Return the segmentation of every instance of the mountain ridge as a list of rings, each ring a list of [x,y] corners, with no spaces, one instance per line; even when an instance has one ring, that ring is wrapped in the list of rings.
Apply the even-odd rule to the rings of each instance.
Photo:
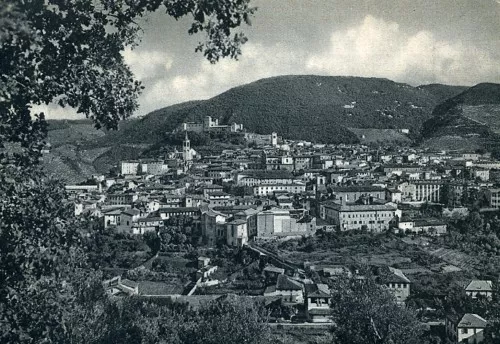
[[[140,118],[133,118],[120,123],[118,131],[105,132],[100,130],[98,135],[92,130],[91,123],[78,123],[76,128],[72,128],[69,120],[65,124],[57,123],[58,130],[49,131],[49,142],[60,149],[53,151],[59,155],[52,160],[58,168],[66,166],[74,171],[72,179],[82,171],[94,170],[101,174],[122,159],[132,159],[140,156],[144,146],[162,146],[167,135],[186,121],[201,121],[208,115],[219,119],[222,124],[243,123],[245,130],[262,134],[268,134],[274,131],[285,138],[328,143],[359,143],[369,128],[379,132],[368,136],[383,140],[399,139],[395,136],[383,134],[390,129],[409,129],[413,138],[419,134],[422,123],[431,117],[432,110],[443,98],[455,96],[464,89],[460,86],[436,85],[424,85],[416,87],[386,79],[342,76],[289,75],[266,78],[235,87],[209,99],[184,102],[155,110]],[[80,156],[86,157],[84,162],[78,160]],[[76,139],[64,139],[65,135]]]

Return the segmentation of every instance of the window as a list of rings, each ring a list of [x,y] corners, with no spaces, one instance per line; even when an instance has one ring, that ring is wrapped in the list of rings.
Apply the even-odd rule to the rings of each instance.
[[[461,334],[462,333],[463,334],[467,334],[468,333],[468,329],[466,328],[462,328]]]

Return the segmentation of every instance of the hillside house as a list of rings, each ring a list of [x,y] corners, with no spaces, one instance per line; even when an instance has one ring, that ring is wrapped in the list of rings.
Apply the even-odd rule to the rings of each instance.
[[[471,297],[471,298],[476,299],[479,295],[489,300],[491,300],[493,296],[493,290],[492,281],[486,280],[472,280],[465,288],[466,294]]]
[[[225,224],[227,219],[229,215],[216,211],[212,209],[209,209],[201,215],[202,239],[204,243],[210,246],[215,246],[218,241],[225,240],[226,234],[226,228]]]
[[[295,280],[291,279],[285,275],[279,275],[276,284],[267,288],[264,293],[264,296],[280,296],[284,302],[295,303],[295,304],[304,302],[303,285]]]
[[[470,313],[466,313],[463,316],[453,315],[448,315],[445,321],[446,332],[449,339],[454,343],[459,343],[476,344],[481,343],[484,339],[484,330],[487,325],[487,321],[479,315]]]
[[[331,313],[331,296],[330,291],[328,285],[324,284],[307,284],[304,286],[305,292],[305,310],[308,321],[315,323],[319,323],[332,322],[330,317]]]
[[[410,294],[410,288],[411,282],[404,274],[401,270],[391,267],[384,267],[379,269],[378,283],[385,285],[388,289],[395,297],[398,303],[404,303]]]
[[[243,245],[247,244],[248,240],[248,231],[247,222],[242,219],[235,219],[226,223],[226,242],[228,246],[238,247],[242,247]]]

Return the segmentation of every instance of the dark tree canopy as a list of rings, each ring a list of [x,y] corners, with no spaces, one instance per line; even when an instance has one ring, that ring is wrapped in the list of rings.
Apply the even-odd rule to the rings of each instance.
[[[87,225],[86,221],[74,217],[72,205],[67,202],[64,190],[60,184],[45,177],[38,162],[46,137],[46,123],[43,113],[31,113],[33,105],[56,103],[74,108],[78,113],[93,120],[97,128],[116,129],[119,120],[131,116],[138,106],[137,100],[142,88],[126,64],[121,53],[126,47],[134,47],[139,41],[140,27],[137,23],[141,17],[158,10],[176,19],[185,16],[193,16],[189,34],[205,32],[207,39],[196,48],[213,64],[223,57],[238,58],[241,46],[246,40],[245,36],[233,30],[248,20],[255,10],[249,7],[250,0],[0,0],[0,343],[86,343],[99,341],[89,339],[99,330],[113,325],[104,322],[103,306],[95,301],[103,297],[100,275],[91,269],[82,241],[82,231]]]
[[[422,329],[413,311],[397,304],[395,298],[383,287],[375,283],[373,279],[369,276],[365,279],[338,280],[332,288],[333,308],[333,319],[334,323],[333,334],[337,343],[352,344],[402,344],[421,343],[421,337]]]

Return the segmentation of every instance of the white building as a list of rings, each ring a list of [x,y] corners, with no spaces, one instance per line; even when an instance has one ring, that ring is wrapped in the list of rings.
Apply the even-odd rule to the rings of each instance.
[[[311,218],[300,216],[292,217],[290,210],[273,208],[273,209],[268,210],[257,213],[257,236],[261,238],[281,236],[298,235],[310,235],[314,233],[316,228],[316,219],[311,217]]]
[[[465,313],[462,317],[450,316],[446,317],[446,332],[453,343],[465,343],[472,344],[481,343],[484,339],[484,330],[487,325],[487,321],[479,315],[470,313]]]
[[[366,230],[374,232],[380,232],[389,229],[390,224],[392,223],[396,216],[401,216],[401,212],[394,206],[390,204],[353,204],[343,205],[331,202],[326,202],[321,205],[321,213],[325,220],[337,226],[343,231],[356,229],[361,230]]]
[[[302,193],[306,191],[306,187],[304,183],[300,182],[297,182],[292,184],[265,184],[257,185],[253,187],[253,194],[257,196],[265,196],[272,195],[276,192],[284,192],[293,194],[297,194]]]

